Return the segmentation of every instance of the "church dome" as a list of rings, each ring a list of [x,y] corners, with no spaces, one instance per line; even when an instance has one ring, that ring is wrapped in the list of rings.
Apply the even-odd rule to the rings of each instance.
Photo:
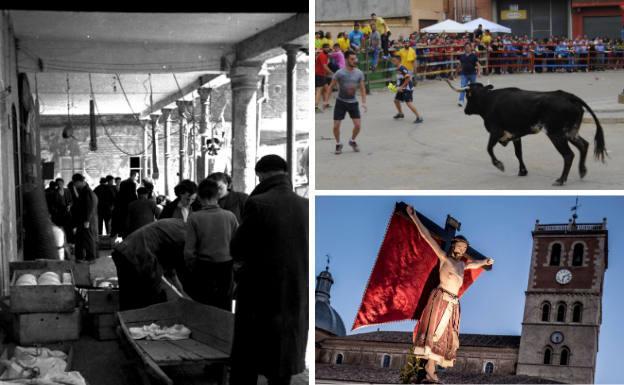
[[[321,272],[317,277],[315,311],[315,327],[337,336],[346,336],[346,330],[343,322],[340,316],[334,308],[330,304],[330,290],[333,283],[333,279],[327,268],[326,270]]]

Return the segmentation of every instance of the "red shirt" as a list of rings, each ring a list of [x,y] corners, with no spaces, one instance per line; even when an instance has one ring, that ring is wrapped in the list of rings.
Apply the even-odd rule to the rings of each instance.
[[[316,56],[315,65],[315,75],[320,76],[326,76],[326,72],[327,72],[324,66],[329,64],[329,62],[328,55],[323,51],[322,51]]]

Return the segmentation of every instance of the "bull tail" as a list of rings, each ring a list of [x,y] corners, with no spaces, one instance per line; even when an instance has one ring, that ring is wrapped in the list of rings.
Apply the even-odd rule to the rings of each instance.
[[[605,158],[608,157],[608,153],[605,147],[605,140],[604,136],[603,129],[597,117],[591,108],[580,98],[574,95],[575,100],[581,104],[592,116],[596,124],[596,133],[594,139],[594,153],[595,159],[599,160],[603,163],[605,163]]]

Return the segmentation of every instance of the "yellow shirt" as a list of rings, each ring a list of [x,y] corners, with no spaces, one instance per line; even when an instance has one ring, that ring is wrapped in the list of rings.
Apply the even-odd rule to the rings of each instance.
[[[332,39],[324,38],[322,39],[321,40],[321,47],[325,44],[329,44],[329,47],[332,48],[333,48],[333,44],[334,44]]]
[[[342,37],[337,39],[337,43],[339,44],[342,51],[347,51],[350,47],[350,42],[348,38],[347,38]]]
[[[372,33],[372,29],[371,29],[370,25],[366,24],[368,25],[366,25],[360,29],[363,34],[366,35],[370,35]]]
[[[385,32],[389,31],[389,29],[386,24],[385,20],[381,17],[377,16],[375,20],[377,32],[378,30],[380,34],[386,33]]]
[[[318,49],[322,48],[322,39],[315,39],[315,48]]]
[[[416,53],[413,48],[410,47],[406,50],[405,48],[401,48],[398,52],[398,54],[401,58],[401,65],[405,66],[409,71],[413,72],[414,70],[414,63],[416,59]]]
[[[492,38],[492,36],[490,35],[486,35],[484,34],[481,39],[481,43],[484,45],[488,45],[491,44]]]

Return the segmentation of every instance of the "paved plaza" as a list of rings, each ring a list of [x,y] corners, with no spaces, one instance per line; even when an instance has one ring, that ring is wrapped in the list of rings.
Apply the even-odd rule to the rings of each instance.
[[[493,84],[496,88],[511,87],[540,91],[564,90],[580,97],[596,112],[603,126],[609,156],[605,165],[593,159],[593,140],[596,130],[589,113],[585,113],[580,135],[590,142],[587,164],[588,172],[584,179],[580,179],[578,171],[579,152],[574,148],[575,157],[567,184],[562,187],[553,187],[552,183],[560,176],[563,166],[563,159],[543,132],[522,138],[524,159],[529,175],[518,177],[518,163],[511,144],[506,147],[498,145],[494,148],[495,154],[505,164],[505,171],[501,172],[492,165],[486,150],[488,135],[480,116],[467,116],[457,105],[457,93],[453,92],[445,82],[434,80],[420,81],[414,91],[414,103],[426,121],[421,124],[413,124],[413,113],[404,107],[405,119],[396,121],[391,118],[396,112],[392,102],[394,95],[387,90],[375,90],[368,97],[368,112],[362,114],[362,131],[358,139],[362,152],[354,153],[346,143],[351,134],[352,124],[348,116],[342,124],[342,140],[345,144],[344,153],[335,156],[332,129],[332,108],[316,115],[315,143],[316,147],[316,186],[317,190],[356,189],[386,190],[391,189],[447,190],[530,189],[591,189],[608,190],[624,188],[624,104],[617,104],[617,97],[624,87],[624,71],[606,71],[603,72],[496,75],[479,77],[478,81]],[[330,104],[335,104],[334,93]]]

